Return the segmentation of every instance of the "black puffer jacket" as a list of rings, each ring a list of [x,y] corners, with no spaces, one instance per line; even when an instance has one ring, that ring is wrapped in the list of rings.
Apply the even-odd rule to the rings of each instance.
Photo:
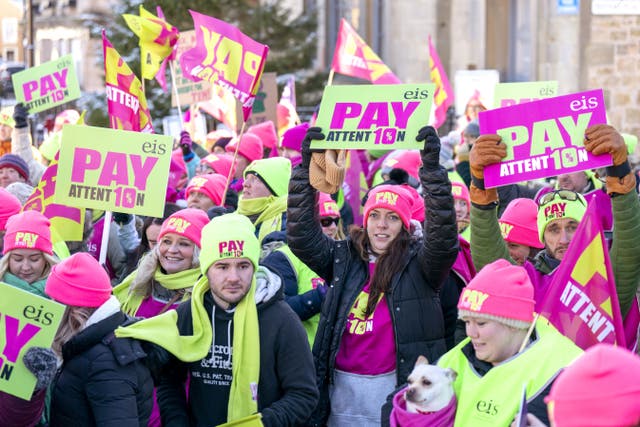
[[[113,331],[119,326],[129,321],[124,313],[118,312],[86,328],[63,345],[63,365],[54,385],[51,407],[51,427],[84,426],[100,426],[129,427],[146,426],[152,409],[153,381],[148,369],[142,361],[146,355],[137,340],[126,338],[114,338]]]
[[[440,167],[433,170],[419,170],[425,198],[425,215],[424,238],[413,242],[405,259],[405,264],[400,272],[394,277],[391,289],[386,295],[394,327],[396,344],[397,384],[404,383],[419,355],[424,355],[434,362],[446,351],[444,336],[445,326],[438,293],[458,253],[458,242],[451,186],[445,170]],[[336,357],[349,312],[369,278],[367,263],[361,259],[350,240],[337,242],[323,235],[317,216],[316,203],[316,190],[309,185],[309,170],[299,167],[294,170],[289,189],[287,235],[290,247],[295,254],[329,283],[331,287],[324,303],[313,350],[318,384],[321,393],[319,405],[314,416],[314,424],[324,424],[329,413],[328,384],[332,381]]]

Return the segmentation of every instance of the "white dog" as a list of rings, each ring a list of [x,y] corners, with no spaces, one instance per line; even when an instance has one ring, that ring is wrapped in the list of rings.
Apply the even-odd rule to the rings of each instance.
[[[407,411],[411,413],[429,413],[436,412],[446,407],[450,402],[454,394],[453,384],[457,375],[455,371],[451,369],[429,364],[428,360],[423,356],[419,356],[413,370],[408,378],[408,386],[404,394]]]

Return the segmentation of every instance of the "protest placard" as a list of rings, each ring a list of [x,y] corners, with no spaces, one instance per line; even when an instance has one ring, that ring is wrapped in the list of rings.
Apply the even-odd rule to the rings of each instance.
[[[523,82],[499,83],[495,86],[494,95],[494,108],[499,108],[521,104],[547,98],[558,96],[558,81],[536,81],[534,82]]]
[[[322,128],[325,137],[323,141],[313,140],[310,148],[327,149],[421,149],[425,143],[415,141],[418,130],[428,123],[435,85],[430,83],[428,84],[379,85],[349,85],[327,86],[324,91],[316,125]]]
[[[606,123],[606,119],[603,93],[601,89],[577,93],[481,112],[479,116],[480,134],[499,134],[507,147],[507,155],[501,162],[487,166],[484,170],[485,186],[488,188],[521,182],[529,180],[554,176],[565,173],[577,172],[612,165],[612,157],[608,154],[595,156],[584,149],[584,133],[589,126]]]
[[[161,217],[164,207],[172,144],[172,138],[168,136],[85,126],[65,125],[63,129],[57,181],[54,197],[56,203],[89,208]]]
[[[204,80],[196,82],[184,75],[181,67],[175,67],[175,79],[176,89],[172,93],[171,101],[174,108],[180,105],[190,105],[199,102],[208,101],[211,97],[211,83]],[[196,46],[196,34],[195,30],[181,32],[177,43],[176,52],[176,61],[179,61],[183,53]],[[178,94],[178,98],[176,98],[176,90]]]
[[[79,98],[81,94],[74,63],[73,56],[69,54],[60,58],[12,75],[12,81],[16,96],[16,100],[23,103],[30,113],[40,112]]]
[[[29,400],[35,387],[36,377],[23,365],[22,358],[27,349],[34,346],[50,348],[65,310],[66,306],[1,282],[0,284],[0,346],[3,350],[0,356],[0,390],[23,399]]]

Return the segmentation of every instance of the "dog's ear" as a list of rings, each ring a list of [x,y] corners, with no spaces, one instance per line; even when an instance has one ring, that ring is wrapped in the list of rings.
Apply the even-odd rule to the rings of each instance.
[[[428,359],[424,356],[420,355],[417,359],[415,364],[414,367],[414,368],[418,366],[419,365],[424,364],[428,365],[429,363]]]
[[[454,370],[450,368],[447,368],[446,371],[446,376],[449,377],[452,383],[455,382],[455,381],[457,377],[457,372]]]

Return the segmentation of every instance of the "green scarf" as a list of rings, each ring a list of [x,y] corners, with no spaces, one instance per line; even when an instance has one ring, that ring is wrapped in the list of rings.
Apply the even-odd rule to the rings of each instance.
[[[45,298],[50,299],[45,293],[44,290],[46,282],[46,278],[41,279],[30,284],[18,277],[6,271],[1,281],[12,286],[26,291],[31,293]]]
[[[257,413],[257,400],[253,399],[252,389],[255,389],[256,397],[260,370],[260,347],[258,318],[255,300],[255,276],[249,291],[236,307],[233,319],[234,330],[233,335],[232,380],[228,406],[227,421],[233,421]],[[193,335],[180,335],[177,325],[177,312],[172,310],[151,318],[143,320],[126,327],[120,327],[115,331],[116,337],[129,337],[149,341],[162,347],[184,362],[193,362],[203,359],[208,354],[213,342],[212,326],[203,304],[205,292],[209,291],[208,277],[204,276],[194,285],[191,301]]]
[[[237,213],[247,216],[259,214],[254,224],[257,228],[261,224],[257,238],[261,243],[265,236],[274,231],[280,231],[282,228],[282,215],[287,209],[287,195],[278,197],[272,196],[261,198],[250,199],[246,200],[241,197],[238,203]]]
[[[199,267],[194,268],[176,273],[170,274],[163,273],[158,266],[152,278],[168,290],[177,290],[192,287],[201,275]],[[113,293],[122,304],[122,311],[134,317],[144,299],[143,295],[131,291],[130,288],[139,270],[135,270],[113,289]],[[186,300],[190,298],[190,293],[186,292],[182,300]]]

